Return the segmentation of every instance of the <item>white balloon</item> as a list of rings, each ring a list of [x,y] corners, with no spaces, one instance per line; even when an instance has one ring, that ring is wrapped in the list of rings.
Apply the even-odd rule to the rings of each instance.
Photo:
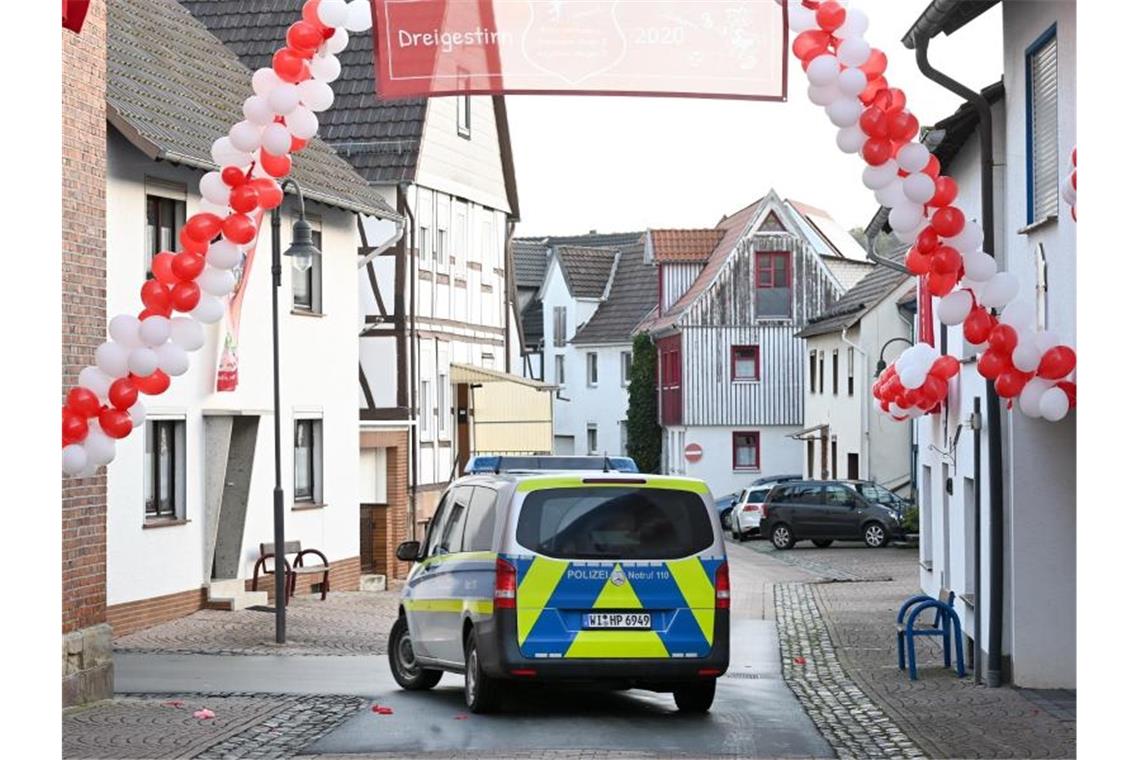
[[[808,87],[807,94],[809,101],[816,105],[825,107],[833,102],[842,95],[837,85],[832,85],[821,87],[812,85]]]
[[[204,294],[200,299],[199,304],[189,313],[192,317],[200,322],[210,324],[219,321],[222,317],[224,313],[224,305],[220,299],[209,295]]]
[[[314,79],[310,79],[298,84],[299,95],[302,105],[315,112],[323,112],[331,106],[334,100],[334,92],[328,84]]]
[[[916,229],[923,223],[925,219],[923,207],[918,204],[907,202],[894,206],[889,213],[889,219],[891,227],[896,230],[901,229],[909,230]]]
[[[321,52],[327,54],[339,54],[346,48],[349,42],[349,33],[343,28],[338,28],[334,33],[323,45]]]
[[[205,339],[204,330],[199,322],[187,317],[176,317],[171,320],[171,342],[187,351],[196,351],[204,345]]]
[[[867,78],[865,73],[857,68],[847,68],[841,72],[837,80],[837,86],[842,94],[853,97],[857,96],[865,90],[867,85]]]
[[[868,189],[875,190],[885,187],[898,178],[898,166],[894,159],[889,159],[881,165],[875,166],[867,166],[864,170],[862,175],[864,184]]]
[[[346,22],[348,14],[348,8],[345,0],[321,0],[317,10],[318,19],[326,26],[332,28],[342,27]]]
[[[211,148],[211,155],[215,163],[220,167],[233,166],[244,167],[252,163],[252,156],[250,152],[238,150],[232,143],[227,135],[216,139]]]
[[[299,106],[285,116],[285,125],[291,134],[301,139],[307,140],[316,136],[319,128],[319,121],[313,112],[303,106]]]
[[[863,109],[862,105],[857,98],[844,96],[836,99],[826,107],[826,114],[834,125],[842,128],[856,126]]]
[[[924,383],[926,379],[927,373],[923,371],[917,366],[911,365],[898,369],[898,376],[901,383],[906,389],[915,389],[921,387]]]
[[[129,349],[141,345],[141,340],[138,333],[139,329],[139,321],[135,316],[127,314],[119,314],[110,320],[108,332],[113,341]]]
[[[858,8],[848,7],[846,10],[846,15],[843,24],[835,30],[834,35],[838,38],[844,40],[863,37],[867,30],[869,22],[866,14]]]
[[[907,417],[907,412],[900,407],[894,402],[889,403],[890,410],[890,414],[894,417]]]
[[[83,443],[87,456],[88,465],[102,466],[111,462],[115,456],[115,441],[105,434],[99,426],[97,421],[92,421],[87,435]]]
[[[1017,296],[1019,285],[1017,278],[1009,272],[999,272],[986,283],[979,294],[979,303],[988,308],[1003,308]]]
[[[839,60],[834,55],[826,54],[820,54],[811,60],[806,69],[807,78],[812,85],[819,86],[827,86],[836,83],[840,72]]]
[[[189,358],[187,352],[179,346],[171,342],[167,342],[156,349],[156,354],[159,368],[169,376],[179,376],[185,373],[189,367]]]
[[[966,277],[977,282],[987,282],[996,274],[997,268],[996,261],[990,256],[980,251],[975,250],[963,255],[963,261]]]
[[[296,85],[289,83],[282,83],[269,92],[267,99],[272,110],[277,114],[286,115],[296,108],[299,104],[300,98],[298,89]]]
[[[938,304],[937,313],[940,322],[947,325],[958,325],[964,321],[973,307],[973,300],[970,292],[958,290],[950,293],[941,299]]]
[[[199,189],[203,198],[210,202],[217,204],[228,204],[231,188],[222,180],[221,173],[217,171],[213,171],[205,174],[199,179]]]
[[[206,261],[210,266],[222,269],[233,269],[241,260],[241,249],[233,243],[223,238],[211,244],[206,252]]]
[[[211,295],[220,297],[231,294],[236,283],[236,278],[230,269],[220,269],[207,266],[199,276],[196,281],[202,291]]]
[[[1023,414],[1029,417],[1036,418],[1041,416],[1040,407],[1040,401],[1043,394],[1053,386],[1053,381],[1040,378],[1032,378],[1027,382],[1019,396],[1019,407]]]
[[[341,70],[341,66],[339,61],[335,55],[318,55],[313,58],[310,64],[310,71],[313,78],[328,83],[334,81],[340,76]]]
[[[1041,416],[1045,419],[1051,422],[1055,422],[1059,421],[1065,417],[1069,410],[1069,406],[1068,397],[1064,391],[1059,388],[1054,387],[1045,391],[1042,395],[1039,404]]]
[[[139,428],[146,420],[146,409],[144,403],[140,400],[139,400],[127,410],[131,418],[133,428]]]
[[[894,230],[895,237],[902,243],[910,244],[915,242],[921,229],[920,227],[912,230]]]
[[[89,389],[103,400],[105,400],[110,386],[114,379],[107,375],[95,366],[90,366],[82,369],[78,376],[78,385]],[[149,350],[147,349],[133,349],[136,350]]]
[[[252,87],[256,95],[263,97],[267,97],[272,90],[284,83],[277,75],[273,69],[268,67],[264,67],[257,70],[252,77]]]
[[[168,340],[170,335],[170,320],[164,316],[158,315],[153,315],[141,321],[139,334],[143,342],[146,346],[154,347],[160,346]]]
[[[1032,338],[1025,340],[1019,335],[1018,343],[1012,353],[1012,363],[1019,370],[1023,372],[1035,372],[1040,362],[1041,354]]]
[[[976,223],[971,221],[967,221],[962,231],[957,235],[950,238],[946,238],[944,242],[963,253],[975,251],[981,248],[984,238],[984,234],[982,228]]]
[[[871,47],[866,41],[859,37],[853,37],[844,40],[838,47],[837,54],[839,61],[843,64],[849,67],[857,67],[862,65],[867,62],[871,54]]]
[[[1035,334],[1034,339],[1035,344],[1039,352],[1043,354],[1051,348],[1061,344],[1060,338],[1054,331],[1048,330],[1044,330]]]
[[[1064,200],[1070,205],[1074,204],[1076,200],[1076,191],[1072,186],[1071,182],[1067,178],[1062,180],[1061,185],[1061,194]]]
[[[128,365],[131,372],[140,377],[145,377],[151,375],[158,367],[158,360],[154,350],[147,347],[140,347],[132,350],[129,355],[128,360]]]
[[[109,377],[116,378],[126,376],[128,371],[127,360],[129,353],[129,349],[112,340],[103,343],[96,350],[94,356],[95,364],[100,371]]]
[[[230,143],[238,150],[245,152],[252,152],[258,149],[261,144],[261,135],[262,129],[252,122],[244,120],[233,125],[229,132]]]
[[[924,145],[915,142],[911,142],[899,148],[896,156],[899,167],[903,170],[909,173],[921,172],[926,166],[929,161],[930,156],[929,151]]]
[[[920,204],[926,204],[933,196],[935,192],[935,182],[928,175],[922,172],[918,172],[909,175],[902,180],[904,194],[910,201]]]
[[[818,29],[818,24],[815,12],[804,7],[800,3],[793,2],[787,4],[789,26],[792,31],[797,32]]]
[[[1028,299],[1022,298],[1011,302],[1003,308],[1000,314],[1000,321],[1019,330],[1032,331],[1036,325],[1036,305]]]
[[[372,10],[370,0],[354,0],[348,6],[347,16],[344,25],[351,32],[361,32],[369,30],[372,25]]]
[[[887,185],[875,191],[875,197],[879,204],[890,209],[903,205],[911,205],[904,193],[901,180],[896,177],[890,181]],[[911,227],[901,227],[895,229],[914,229]]]
[[[267,98],[261,95],[254,95],[247,98],[243,104],[243,113],[247,121],[259,126],[265,126],[273,122],[274,114],[269,105]]]
[[[842,128],[837,132],[836,142],[841,151],[850,154],[855,154],[859,152],[868,138],[862,131],[858,124]]]
[[[87,468],[88,464],[88,457],[87,452],[83,445],[79,444],[72,444],[62,448],[62,468],[65,473],[72,476],[77,475]]]
[[[224,218],[229,215],[232,211],[227,203],[223,204],[215,203],[207,200],[203,200],[199,203],[198,212],[211,213]]]
[[[262,135],[262,145],[267,153],[277,156],[282,156],[289,152],[292,144],[292,136],[288,128],[284,125],[277,123],[273,123],[264,128]]]

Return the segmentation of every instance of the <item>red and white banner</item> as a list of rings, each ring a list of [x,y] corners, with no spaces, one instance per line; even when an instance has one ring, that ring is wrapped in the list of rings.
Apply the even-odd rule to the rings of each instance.
[[[784,5],[777,0],[507,0],[372,0],[377,95],[382,99],[459,94],[576,94],[669,96],[780,100],[786,99],[787,28]]]
[[[216,392],[227,392],[236,390],[238,383],[238,354],[241,312],[243,302],[257,247],[255,242],[242,253],[240,263],[233,269],[237,281],[234,289],[227,299],[224,323],[224,338],[216,376]],[[259,229],[265,213],[258,211],[255,215],[255,226]]]

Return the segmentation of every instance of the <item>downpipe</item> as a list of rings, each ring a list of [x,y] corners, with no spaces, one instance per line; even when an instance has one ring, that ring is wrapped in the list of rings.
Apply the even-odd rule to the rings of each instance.
[[[398,184],[398,194],[401,211],[410,220],[409,235],[408,287],[409,293],[408,352],[409,416],[408,451],[411,480],[409,492],[406,534],[410,540],[416,540],[416,502],[418,487],[418,465],[419,443],[418,418],[416,417],[418,384],[416,356],[418,351],[418,342],[415,329],[416,295],[418,288],[418,251],[416,247],[416,239],[417,229],[415,216],[407,197],[407,182]]]

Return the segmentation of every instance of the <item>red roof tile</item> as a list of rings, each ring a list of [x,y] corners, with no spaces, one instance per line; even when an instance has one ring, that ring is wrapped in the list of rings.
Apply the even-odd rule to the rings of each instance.
[[[706,262],[724,234],[724,229],[652,229],[650,233],[654,258],[658,262]]]

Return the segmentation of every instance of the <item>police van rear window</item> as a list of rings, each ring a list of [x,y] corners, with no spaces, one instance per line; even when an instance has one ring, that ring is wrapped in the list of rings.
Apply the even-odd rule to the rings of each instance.
[[[695,554],[710,547],[715,539],[705,504],[697,494],[666,489],[609,487],[584,487],[541,490],[530,493],[523,503],[518,521],[517,540],[522,546],[547,556],[569,559],[615,559],[630,560],[675,559]]]

